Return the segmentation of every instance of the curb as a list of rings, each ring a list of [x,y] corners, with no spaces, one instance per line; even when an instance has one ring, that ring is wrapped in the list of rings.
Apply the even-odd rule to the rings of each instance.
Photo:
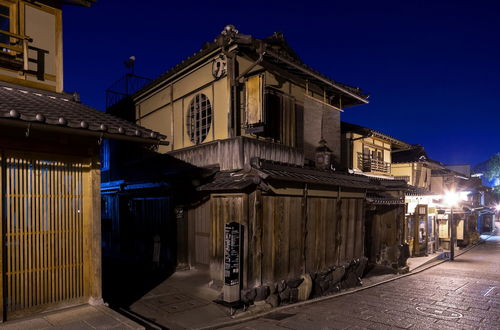
[[[267,315],[293,308],[321,302],[343,296],[353,294],[357,292],[365,290],[387,283],[409,276],[411,276],[419,273],[448,261],[448,259],[439,260],[439,255],[414,269],[408,273],[396,276],[386,280],[366,286],[331,295],[316,298],[288,305],[277,307],[265,312],[242,318],[203,327],[193,329],[200,330],[219,329],[219,328],[231,326],[257,319]],[[494,235],[492,233],[488,238],[480,240],[455,255],[455,258],[460,256],[477,246],[484,243]]]

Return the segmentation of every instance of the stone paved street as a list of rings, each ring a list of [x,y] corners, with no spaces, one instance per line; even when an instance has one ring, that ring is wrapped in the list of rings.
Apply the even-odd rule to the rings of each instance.
[[[382,285],[317,303],[299,307],[291,307],[246,323],[242,323],[225,329],[377,329],[403,328],[426,329],[500,329],[500,236],[493,236],[484,243],[457,257],[454,262],[445,262],[420,273],[402,278]]]

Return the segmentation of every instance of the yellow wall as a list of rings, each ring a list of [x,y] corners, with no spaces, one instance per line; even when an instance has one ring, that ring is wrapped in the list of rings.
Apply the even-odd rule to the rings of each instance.
[[[147,97],[140,98],[136,105],[136,116],[138,124],[166,135],[170,145],[161,147],[159,151],[164,152],[180,149],[194,145],[189,137],[187,129],[187,120],[190,103],[197,94],[202,93],[208,97],[212,108],[212,120],[211,127],[206,138],[202,143],[213,141],[217,139],[225,139],[229,137],[228,120],[230,109],[228,80],[225,76],[217,80],[212,76],[212,61],[215,55],[203,61],[198,66]]]
[[[409,176],[409,184],[426,189],[430,189],[431,181],[431,169],[423,163],[419,162],[415,162],[411,163],[404,163],[392,164],[392,175],[397,176]],[[416,174],[420,171],[420,175]]]
[[[63,88],[62,38],[62,15],[61,10],[38,3],[31,4],[24,1],[8,1],[2,0],[0,3],[4,5],[10,4],[11,20],[11,32],[23,36],[27,36],[34,40],[28,45],[43,49],[49,52],[45,57],[45,75],[44,80],[38,80],[36,75],[29,73],[19,74],[19,70],[5,66],[0,68],[0,80],[31,87],[61,92]],[[37,54],[34,50],[29,50],[28,54],[30,58],[35,59]],[[36,70],[38,66],[34,63],[29,63],[29,70]],[[12,43],[18,40],[13,38]]]
[[[226,76],[216,80],[212,74],[212,61],[218,54],[208,57],[183,75],[170,82],[164,87],[147,96],[139,96],[136,105],[136,113],[137,123],[148,128],[164,134],[170,142],[170,146],[161,147],[160,151],[165,152],[193,146],[188,134],[186,124],[190,102],[199,93],[203,93],[208,97],[212,106],[213,115],[211,128],[206,139],[202,143],[230,137],[229,123],[230,107],[230,89],[229,82]],[[284,83],[273,74],[266,72],[265,77],[265,83],[274,87],[286,94],[296,99],[297,103],[302,104],[304,99],[305,89],[296,84],[286,81]],[[245,72],[250,66],[254,65],[254,61],[238,56],[239,72]],[[248,73],[263,71],[263,66],[256,65]],[[315,94],[316,99],[323,100],[322,95]],[[245,117],[243,113],[242,124]],[[244,130],[241,135],[245,135]]]
[[[413,182],[413,165],[410,163],[395,163],[397,164],[392,164],[391,169],[391,174],[394,176],[408,176],[409,178],[408,184],[409,183]]]
[[[353,141],[350,149],[352,160],[352,165],[354,169],[361,171],[361,169],[358,165],[358,153],[363,153],[363,147],[369,147],[370,151],[375,149],[383,151],[384,158],[383,161],[387,163],[391,163],[391,144],[381,140],[377,138],[365,138],[357,140],[354,140],[361,137],[361,134],[352,133],[350,135],[354,141]],[[348,135],[345,143],[351,143]],[[392,174],[390,173],[384,173],[387,174]]]

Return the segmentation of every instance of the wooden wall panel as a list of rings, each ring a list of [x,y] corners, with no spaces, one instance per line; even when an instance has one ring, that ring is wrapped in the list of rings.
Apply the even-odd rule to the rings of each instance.
[[[226,195],[215,195],[211,197],[210,203],[211,213],[210,252],[210,269],[211,279],[223,281],[224,240],[224,224],[234,221],[243,224],[245,229],[245,235],[247,236],[248,232],[247,213],[246,201],[248,197],[238,194],[230,194]],[[244,244],[247,244],[248,237],[244,237]],[[244,255],[241,262],[245,263],[246,257]],[[246,282],[246,279],[241,279],[245,282]]]
[[[301,197],[275,196],[262,196],[262,236],[262,282],[272,282],[276,279],[291,278],[299,276],[302,272],[302,258],[303,246],[302,242],[301,205]]]
[[[278,280],[296,278],[305,272],[312,273],[364,256],[364,201],[360,199],[346,199],[338,200],[334,198],[310,197],[306,200],[299,196],[272,196],[254,192],[248,197],[244,195],[215,195],[210,199],[212,224],[210,239],[210,270],[213,279],[223,280],[223,241],[224,223],[235,221],[245,224],[248,243],[244,257],[248,272],[243,271],[248,277],[248,283],[252,286],[273,283]],[[247,197],[249,201],[249,209],[246,209]],[[250,220],[247,224],[247,216]]]

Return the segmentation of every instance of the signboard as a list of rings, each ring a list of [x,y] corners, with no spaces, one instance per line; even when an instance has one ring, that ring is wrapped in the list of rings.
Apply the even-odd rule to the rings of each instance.
[[[240,254],[241,232],[241,225],[236,222],[232,222],[225,225],[224,234],[224,284],[230,286],[238,285],[240,278]]]
[[[439,238],[445,239],[449,238],[448,233],[448,222],[449,221],[440,219],[439,222]]]
[[[462,219],[461,218],[458,222],[457,226],[456,224],[457,236],[456,238],[459,240],[463,240],[464,238],[464,220]]]

